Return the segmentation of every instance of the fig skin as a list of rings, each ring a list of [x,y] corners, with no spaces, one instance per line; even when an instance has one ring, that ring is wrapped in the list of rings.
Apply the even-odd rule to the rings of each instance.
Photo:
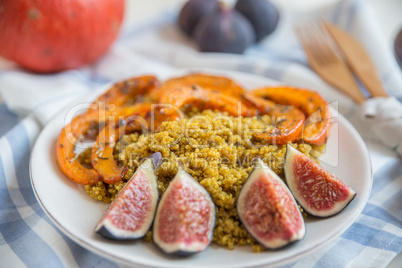
[[[255,35],[254,30],[250,22],[241,14],[235,10],[221,5],[219,10],[203,17],[194,30],[193,37],[203,52],[212,52],[235,53],[240,54],[255,41]]]
[[[239,218],[245,228],[249,233],[253,237],[264,247],[270,249],[279,249],[287,246],[304,238],[306,231],[304,220],[302,215],[293,196],[288,188],[281,178],[275,173],[258,157],[253,169],[243,185],[236,202],[236,207]],[[248,194],[257,191],[258,196]],[[268,224],[273,220],[274,226]],[[247,203],[251,203],[251,207],[247,207]],[[257,210],[260,215],[254,215]],[[252,223],[257,224],[257,226],[252,226]]]
[[[272,33],[276,29],[280,16],[278,11],[276,7],[272,3],[267,0],[238,0],[235,5],[235,9],[241,13],[249,20],[253,27],[255,31],[256,37],[256,42],[260,41],[264,38]]]
[[[208,14],[212,13],[219,9],[219,2],[216,0],[190,0],[186,2],[179,13],[178,22],[179,27],[189,36],[191,36],[196,26],[201,19],[203,17]]]
[[[159,202],[157,209],[153,226],[153,240],[160,250],[170,255],[185,256],[201,252],[207,248],[211,242],[215,225],[216,217],[216,211],[215,206],[209,193],[200,185],[198,181],[185,171],[179,160],[179,167],[176,175],[172,180],[162,196]],[[193,237],[199,235],[201,227],[195,228],[191,226],[202,217],[206,215],[202,213],[207,213],[209,217],[202,220],[208,220],[206,233],[207,241],[200,241],[200,240],[188,242],[183,240],[186,236]],[[171,239],[172,235],[163,237],[160,233],[166,230],[174,230],[175,234],[183,235],[183,232],[185,236],[176,237],[171,241],[166,241],[166,237]],[[209,211],[201,208],[197,210],[192,209],[195,205],[208,202]],[[205,198],[195,201],[188,196],[196,192]],[[195,218],[188,226],[188,212],[192,216],[196,214]],[[186,227],[177,223],[183,223],[187,225],[186,231],[181,230]],[[181,204],[181,207],[173,205],[169,206],[169,202],[172,204]],[[185,198],[172,200],[168,198],[178,198],[183,197]],[[178,212],[178,215],[171,216],[173,212]],[[163,222],[163,216],[167,217],[167,221]],[[188,205],[184,211],[182,207]],[[190,193],[185,190],[191,190]],[[189,189],[188,185],[192,185]],[[162,230],[159,229],[162,225]],[[170,227],[164,229],[166,226]]]
[[[402,64],[402,29],[401,29],[395,39],[394,43],[394,47],[395,53],[400,63]]]
[[[116,240],[128,240],[137,239],[143,237],[150,228],[154,218],[158,199],[159,197],[157,177],[155,173],[156,169],[162,164],[162,155],[158,151],[146,159],[141,165],[109,206],[104,215],[95,228],[95,232],[106,238]],[[116,216],[122,208],[118,206],[121,204],[129,204],[131,200],[125,199],[127,191],[134,190],[131,188],[138,172],[142,172],[142,175],[149,176],[151,187],[151,198],[150,209],[147,216],[144,220],[145,222],[140,226],[139,230],[131,231],[124,230],[123,226],[116,226],[114,222],[116,221]],[[132,198],[133,191],[132,193],[127,195]],[[130,208],[133,208],[134,204],[132,202]],[[135,191],[140,189],[134,189]],[[135,210],[138,207],[134,207]]]
[[[342,181],[300,152],[289,144],[287,144],[284,167],[285,179],[287,184],[295,199],[307,214],[313,216],[323,218],[334,216],[344,210],[356,196],[356,192]],[[295,162],[298,157],[307,161],[298,164],[304,167],[310,166],[311,170],[307,173],[317,176],[314,171],[322,175],[326,182],[325,184],[328,185],[332,182],[336,184],[341,191],[335,192],[330,195],[332,197],[341,195],[347,193],[347,197],[342,200],[335,200],[332,208],[328,209],[321,209],[310,206],[307,199],[314,200],[314,196],[309,192],[301,194],[300,190],[303,185],[296,185],[298,182],[293,168],[296,163]],[[319,197],[324,198],[324,194],[320,194]],[[305,170],[302,174],[306,174]],[[325,188],[328,189],[328,186]]]

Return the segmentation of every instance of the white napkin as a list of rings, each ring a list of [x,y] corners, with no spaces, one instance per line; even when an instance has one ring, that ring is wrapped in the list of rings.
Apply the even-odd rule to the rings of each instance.
[[[0,93],[8,108],[21,116],[21,117],[31,113],[43,126],[62,108],[73,101],[85,96],[94,89],[106,83],[136,75],[145,74],[156,74],[163,77],[177,69],[164,63],[157,62],[126,50],[117,44],[111,48],[108,54],[104,57],[95,65],[77,70],[73,70],[51,75],[40,75],[32,74],[22,70],[17,70],[8,72],[0,76]]]
[[[401,158],[402,156],[402,106],[400,102],[393,97],[386,98],[379,97],[369,99],[363,103],[362,107],[363,118],[369,121],[371,126],[371,131],[387,146],[392,149],[396,151]]]

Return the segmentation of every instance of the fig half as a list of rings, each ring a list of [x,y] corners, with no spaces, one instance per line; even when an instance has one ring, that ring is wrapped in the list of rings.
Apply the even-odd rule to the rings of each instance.
[[[215,206],[208,192],[189,174],[185,171],[179,162],[178,172],[171,182],[162,196],[157,209],[153,229],[153,240],[160,249],[166,253],[170,254],[187,255],[199,252],[205,249],[211,243],[215,222]]]
[[[150,227],[153,221],[159,195],[157,178],[155,171],[162,162],[162,155],[158,152],[146,159],[138,168],[134,174],[113,201],[94,230],[103,237],[118,240],[136,239],[144,236]]]
[[[248,232],[263,246],[270,249],[276,249],[287,245],[292,242],[300,240],[305,236],[305,226],[303,218],[296,202],[291,193],[281,178],[268,167],[261,159],[257,159],[255,166],[243,186],[237,199],[237,213],[242,223]]]
[[[328,217],[336,214],[343,210],[353,199],[357,193],[342,181],[326,170],[311,159],[294,148],[289,144],[287,144],[286,156],[284,166],[284,172],[287,185],[302,208],[309,214],[319,217]]]

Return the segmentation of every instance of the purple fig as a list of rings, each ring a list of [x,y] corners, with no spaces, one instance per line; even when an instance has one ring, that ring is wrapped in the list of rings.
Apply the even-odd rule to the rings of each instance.
[[[156,245],[163,251],[168,254],[187,255],[200,252],[206,248],[212,240],[213,233],[216,215],[215,206],[209,193],[191,175],[185,172],[180,162],[177,173],[162,196],[158,206],[153,227],[153,238]]]
[[[266,0],[238,0],[234,8],[241,13],[249,20],[253,27],[255,31],[256,37],[256,41],[259,41],[270,34],[276,29],[279,19],[279,13],[276,7],[270,2]]]
[[[402,63],[402,29],[401,29],[396,38],[394,42],[394,47],[395,53],[400,62]]]
[[[237,199],[237,210],[239,218],[246,229],[252,236],[266,248],[275,249],[283,247],[289,244],[302,239],[305,235],[305,224],[296,202],[291,193],[285,184],[261,159],[257,159],[255,166],[243,186]]]
[[[95,231],[102,236],[109,239],[122,240],[135,239],[143,237],[150,227],[153,221],[159,195],[157,177],[155,172],[162,162],[162,156],[158,151],[145,160],[138,168],[132,177],[123,188],[113,201],[96,227]]]
[[[304,211],[312,215],[319,217],[328,217],[336,214],[343,210],[354,198],[356,196],[356,192],[342,181],[329,172],[325,170],[319,165],[311,159],[294,148],[289,144],[287,144],[286,154],[284,166],[285,179],[288,186],[295,198]]]
[[[196,25],[197,25],[201,18],[208,14],[215,12],[219,8],[219,4],[217,0],[191,0],[186,2],[182,8],[179,14],[178,21],[179,26],[187,35],[191,36]]]
[[[202,18],[198,25],[195,28],[193,37],[203,52],[208,52],[243,53],[246,48],[254,42],[255,38],[255,34],[251,24],[245,17],[235,10],[222,5],[221,5],[220,9],[216,12],[210,14]]]

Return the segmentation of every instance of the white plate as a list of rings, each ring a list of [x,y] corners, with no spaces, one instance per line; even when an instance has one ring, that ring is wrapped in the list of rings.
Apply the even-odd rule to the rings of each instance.
[[[340,115],[333,117],[333,125],[326,152],[323,157],[324,161],[323,166],[341,178],[357,192],[357,196],[346,209],[339,214],[327,219],[317,219],[310,217],[306,220],[306,235],[304,239],[285,248],[273,251],[269,250],[259,253],[252,252],[250,247],[240,247],[230,250],[213,244],[203,252],[191,256],[182,258],[167,256],[157,249],[155,245],[139,241],[122,242],[106,240],[94,233],[94,228],[108,206],[92,199],[87,195],[81,186],[71,181],[59,170],[55,156],[56,140],[65,122],[66,109],[52,120],[44,129],[37,140],[32,152],[30,167],[32,187],[40,204],[44,210],[60,230],[72,239],[84,247],[100,255],[125,264],[150,267],[221,267],[252,267],[266,265],[282,265],[296,260],[313,252],[341,235],[355,220],[364,208],[370,193],[372,182],[371,164],[366,146],[360,136],[347,120]],[[262,77],[235,72],[218,72],[233,78],[246,87],[251,88],[278,83]],[[91,98],[79,101],[82,103],[94,98],[106,88],[101,88]],[[175,76],[183,74],[182,72],[173,74]]]

